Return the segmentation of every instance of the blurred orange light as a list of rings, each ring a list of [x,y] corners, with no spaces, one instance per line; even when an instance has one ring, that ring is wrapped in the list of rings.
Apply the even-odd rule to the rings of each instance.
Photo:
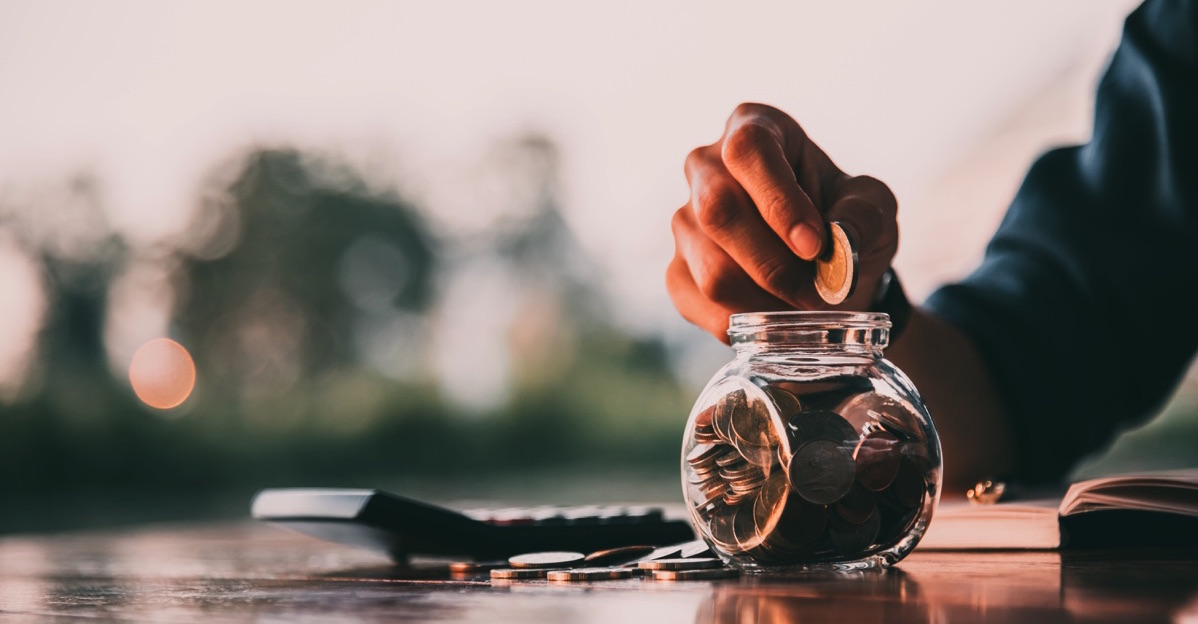
[[[170,409],[182,404],[190,395],[195,386],[196,373],[193,361],[189,353],[182,345],[168,338],[158,338],[145,343],[134,353],[129,371],[130,382],[138,398],[148,405],[158,409]]]

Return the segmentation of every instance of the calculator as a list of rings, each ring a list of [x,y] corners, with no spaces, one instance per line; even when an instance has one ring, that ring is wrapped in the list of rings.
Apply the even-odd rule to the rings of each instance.
[[[375,489],[310,489],[288,488],[261,490],[252,501],[252,517],[328,541],[372,549],[402,563],[411,555],[467,557],[479,560],[501,558],[523,553],[555,550],[589,552],[631,545],[668,545],[695,539],[688,521],[667,519],[661,508],[646,506],[599,506],[503,508],[458,511]]]

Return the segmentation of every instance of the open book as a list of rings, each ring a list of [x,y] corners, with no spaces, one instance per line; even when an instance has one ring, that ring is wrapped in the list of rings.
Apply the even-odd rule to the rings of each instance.
[[[925,550],[1022,549],[1055,549],[1067,547],[1198,546],[1198,468],[1178,471],[1145,472],[1094,479],[1073,484],[1063,497],[1004,502],[992,505],[975,505],[962,501],[941,504],[918,548]]]

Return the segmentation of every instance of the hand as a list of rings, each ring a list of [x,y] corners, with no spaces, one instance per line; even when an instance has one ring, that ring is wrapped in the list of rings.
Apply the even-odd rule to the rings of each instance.
[[[832,309],[865,310],[870,306],[880,280],[889,267],[898,247],[897,202],[886,185],[871,177],[846,175],[810,140],[795,120],[775,108],[759,104],[741,104],[734,110],[719,141],[693,150],[686,159],[685,170],[691,192],[690,201],[674,214],[672,225],[677,251],[667,271],[667,287],[675,305],[685,318],[727,343],[729,314],[754,311]],[[855,295],[833,309],[821,300],[813,286],[816,259],[824,249],[827,221],[840,221],[858,246],[859,272]]]

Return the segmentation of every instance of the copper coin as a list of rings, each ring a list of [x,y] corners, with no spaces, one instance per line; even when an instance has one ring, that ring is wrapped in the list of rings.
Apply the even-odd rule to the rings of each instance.
[[[858,482],[869,491],[878,492],[885,490],[894,480],[898,472],[901,456],[898,448],[899,442],[895,436],[884,430],[876,430],[862,437],[853,453],[856,466]]]
[[[838,443],[827,440],[817,440],[803,444],[792,457],[787,474],[791,485],[800,496],[813,503],[823,505],[831,504],[841,499],[851,488],[855,479],[856,467],[850,450]]]
[[[870,515],[876,511],[877,505],[874,494],[868,491],[859,484],[852,486],[848,494],[833,506],[837,516],[842,520],[851,524],[861,524],[867,521]]]
[[[733,553],[740,552],[733,529],[733,525],[738,507],[725,505],[720,505],[713,512],[708,523],[711,540],[715,542],[718,547],[726,552]]]
[[[837,552],[846,556],[852,556],[864,554],[877,538],[881,525],[881,518],[879,513],[875,510],[864,523],[856,524],[845,523],[837,518],[830,519],[827,534]]]
[[[782,422],[786,422],[801,410],[801,406],[800,402],[795,395],[779,386],[771,385],[764,388],[765,391],[774,405]]]
[[[494,569],[489,572],[492,579],[505,580],[521,580],[542,579],[547,577],[548,569],[527,568],[529,569],[513,568],[503,568],[499,569]]]
[[[823,253],[816,261],[815,288],[822,299],[830,305],[836,305],[845,301],[854,291],[858,273],[858,255],[855,242],[839,222],[831,222],[827,224],[828,236]]]
[[[579,582],[624,579],[631,578],[634,573],[632,569],[628,568],[594,567],[592,568],[582,568],[566,570],[556,570],[548,571],[546,578],[552,582]]]
[[[746,397],[743,390],[738,389],[724,395],[717,400],[713,414],[713,428],[717,436],[731,444],[734,440],[731,424],[734,413],[746,406]]]
[[[653,580],[662,581],[680,581],[711,580],[731,578],[736,578],[739,574],[737,570],[730,568],[721,568],[717,569],[689,570],[665,570],[653,571],[652,576]]]
[[[919,417],[904,403],[892,397],[871,391],[853,395],[836,407],[835,411],[856,427],[861,428],[868,422],[876,421],[891,429],[901,432],[902,436],[922,440],[924,435],[919,425]]]

